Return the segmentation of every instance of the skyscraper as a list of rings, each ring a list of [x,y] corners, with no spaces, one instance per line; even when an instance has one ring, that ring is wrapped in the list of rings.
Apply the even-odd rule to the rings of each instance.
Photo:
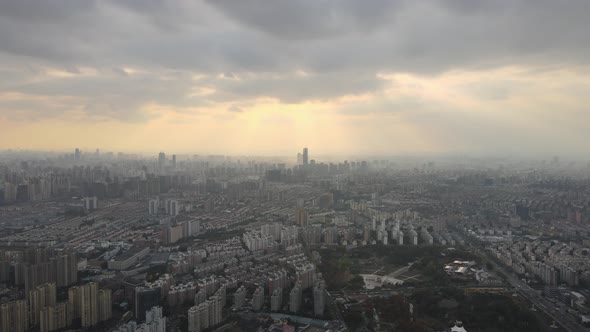
[[[301,161],[303,161],[303,165],[308,165],[309,162],[308,149],[306,146],[303,150],[303,157],[302,155],[303,160]]]
[[[158,167],[159,171],[162,171],[164,169],[166,161],[166,157],[164,152],[160,152],[158,158]]]

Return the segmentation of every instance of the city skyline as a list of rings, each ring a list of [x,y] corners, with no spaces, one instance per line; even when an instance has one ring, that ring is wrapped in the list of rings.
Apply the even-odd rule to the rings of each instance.
[[[590,87],[590,0],[273,0],[0,0],[0,332],[110,331],[115,332],[280,332],[448,332],[507,331],[530,332],[590,332]]]
[[[590,87],[586,82],[588,72],[587,1],[560,3],[522,0],[503,4],[493,1],[427,1],[419,4],[407,1],[384,1],[359,6],[355,1],[345,1],[337,5],[319,1],[283,2],[251,6],[224,1],[184,2],[153,2],[148,5],[110,1],[66,3],[2,2],[0,8],[0,149],[68,150],[74,145],[116,151],[153,152],[172,148],[179,153],[239,153],[287,155],[307,144],[320,154],[430,154],[467,153],[500,155],[551,154],[589,156],[587,103]]]

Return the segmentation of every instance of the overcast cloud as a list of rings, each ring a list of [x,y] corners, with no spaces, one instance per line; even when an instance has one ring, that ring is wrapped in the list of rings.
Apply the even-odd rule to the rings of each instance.
[[[525,132],[528,139],[520,141],[523,149],[543,151],[542,142],[551,142],[551,147],[571,153],[589,149],[585,126],[575,125],[590,120],[586,107],[590,101],[590,87],[584,83],[590,59],[590,1],[512,0],[430,0],[422,1],[290,0],[130,1],[70,1],[0,0],[0,116],[3,141],[15,141],[2,146],[17,148],[16,127],[26,134],[24,121],[36,121],[39,127],[79,122],[107,122],[155,128],[158,121],[172,121],[171,117],[190,117],[196,132],[223,128],[215,119],[249,119],[253,126],[266,114],[274,119],[289,117],[284,129],[299,127],[308,131],[331,118],[331,130],[339,130],[370,139],[366,142],[380,152],[400,149],[385,142],[397,139],[386,127],[399,128],[424,142],[415,148],[427,151],[515,151],[514,142]],[[297,137],[279,147],[268,143],[265,152],[289,150],[308,139]],[[351,126],[353,122],[374,124],[373,130]],[[549,134],[538,131],[555,123],[562,124]],[[88,139],[87,145],[109,144],[98,138]],[[231,139],[216,147],[230,152]],[[66,140],[54,142],[57,148],[66,148]],[[351,141],[345,141],[336,149],[344,151]],[[121,149],[140,149],[138,142]],[[328,150],[321,142],[306,142]],[[242,141],[246,132],[235,133]],[[304,119],[301,108],[310,110]],[[228,124],[225,131],[237,131]],[[525,122],[536,114],[544,115]],[[226,112],[221,118],[215,114]]]

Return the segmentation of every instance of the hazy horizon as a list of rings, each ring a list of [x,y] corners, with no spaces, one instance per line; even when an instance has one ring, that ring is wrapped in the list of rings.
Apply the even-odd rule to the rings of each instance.
[[[315,155],[423,155],[564,156],[584,158],[590,157],[590,113],[586,109],[590,101],[589,67],[590,43],[589,1],[516,1],[379,1],[364,3],[353,1],[278,1],[270,3],[258,1],[224,1],[122,2],[109,0],[68,2],[0,1],[0,149],[16,149],[70,151],[75,148],[144,153],[152,152],[291,156],[307,145]]]

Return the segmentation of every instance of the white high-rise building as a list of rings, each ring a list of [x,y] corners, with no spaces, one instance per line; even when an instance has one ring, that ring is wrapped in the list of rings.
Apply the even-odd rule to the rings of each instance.
[[[154,199],[149,201],[149,213],[150,215],[154,215],[158,214],[159,210],[159,201],[158,199]]]
[[[98,207],[98,198],[95,196],[91,197],[86,197],[84,198],[84,202],[85,210],[89,211],[92,210],[96,210]]]
[[[169,200],[168,202],[167,200],[168,210],[168,214],[171,216],[177,216],[179,213],[181,204],[176,200]]]

